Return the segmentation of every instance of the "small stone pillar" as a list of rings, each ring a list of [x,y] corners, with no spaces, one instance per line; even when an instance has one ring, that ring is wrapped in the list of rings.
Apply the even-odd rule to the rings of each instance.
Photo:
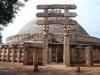
[[[49,50],[49,60],[48,58],[49,63],[51,63],[52,57],[52,47],[50,47]]]
[[[18,50],[17,57],[18,55],[17,59],[17,62],[20,62],[21,60],[21,48],[19,48]]]
[[[28,46],[25,46],[24,54],[23,61],[23,65],[27,65],[28,63],[28,54],[27,49],[28,51]]]
[[[12,57],[12,62],[15,62],[15,53],[16,51],[15,50],[17,49],[13,48],[12,53],[13,54]]]
[[[80,57],[80,50],[82,50],[82,45],[81,47],[80,45],[76,47],[76,52],[77,56],[76,60],[77,59],[76,72],[80,72],[80,63],[81,65],[80,60],[81,60]]]
[[[5,48],[3,48],[2,51],[2,61],[6,60],[5,59]]]
[[[10,60],[10,48],[7,48],[7,54],[6,57],[7,55],[6,60],[8,63]]]
[[[85,48],[86,54],[86,65],[88,66],[92,66],[93,65],[92,60],[92,48],[93,47],[89,46]]]
[[[56,49],[56,62],[58,62],[58,50],[57,45],[55,49]]]
[[[33,54],[33,61],[34,67],[34,71],[38,71],[38,54],[37,49],[34,49]]]
[[[2,48],[0,48],[0,62],[1,60],[2,55],[1,54]]]

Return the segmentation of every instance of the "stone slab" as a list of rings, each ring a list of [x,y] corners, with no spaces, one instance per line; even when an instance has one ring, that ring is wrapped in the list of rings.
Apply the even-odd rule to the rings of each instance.
[[[37,9],[66,9],[64,8],[71,9],[76,9],[77,8],[76,5],[73,4],[69,5],[71,4],[62,4],[64,5],[60,4],[52,4],[50,5],[37,5]]]
[[[42,20],[38,20],[37,19],[36,24],[41,25],[55,25],[53,24],[61,25],[65,25],[63,24],[69,25],[73,25],[77,24],[77,22],[73,20],[68,20],[70,21],[66,20],[68,21],[64,21],[64,19],[60,20],[47,20],[49,21]]]
[[[46,14],[44,12],[40,12],[35,15],[38,17],[76,17],[77,15],[77,14],[73,12],[61,13],[50,13],[50,12]]]

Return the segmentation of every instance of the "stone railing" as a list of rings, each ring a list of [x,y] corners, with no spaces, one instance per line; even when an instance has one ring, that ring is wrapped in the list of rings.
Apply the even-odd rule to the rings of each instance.
[[[100,39],[99,39],[95,37],[83,35],[75,35],[71,34],[68,36],[70,41],[76,43],[74,42],[78,42],[83,43],[81,42],[92,44],[100,44]],[[42,33],[38,33],[36,34],[30,35],[20,40],[14,42],[14,44],[23,44],[25,40],[26,41],[30,40],[37,41],[37,40],[42,41],[43,39],[43,34]],[[51,42],[52,42],[52,38],[53,39],[58,42],[63,43],[64,38],[63,34],[53,34],[49,33],[49,36],[48,41]]]
[[[23,38],[27,38],[27,37],[31,35],[29,34],[24,34],[22,35],[17,35],[11,36],[6,39],[6,44],[16,44],[16,42],[22,40]]]
[[[100,39],[95,37],[83,35],[70,35],[68,36],[70,41],[71,42],[75,42],[73,43],[80,42],[80,45],[83,41],[84,43],[95,44],[100,44]],[[63,34],[54,34],[53,33],[52,38],[59,42],[63,43],[63,39],[64,40]]]
[[[22,46],[12,46],[4,45],[0,45],[0,61],[11,62],[23,62],[24,54],[24,47]]]
[[[25,40],[26,41],[30,40],[37,41],[37,40],[42,41],[43,39],[43,34],[41,33],[36,33],[38,34],[34,34],[24,38],[20,40],[19,40],[13,44],[23,44]],[[63,42],[63,35],[61,34],[53,34],[49,33],[48,41],[51,42],[52,42],[52,39],[54,39],[59,42]]]
[[[23,44],[25,40],[26,41],[31,40],[37,41],[35,40],[39,40],[39,41],[43,39],[43,34],[41,33],[36,33],[38,34],[34,34],[22,39],[16,42],[16,44]]]
[[[83,42],[93,44],[100,44],[100,39],[95,37],[90,36],[78,35],[73,35],[75,36],[70,36],[70,40],[74,42]]]

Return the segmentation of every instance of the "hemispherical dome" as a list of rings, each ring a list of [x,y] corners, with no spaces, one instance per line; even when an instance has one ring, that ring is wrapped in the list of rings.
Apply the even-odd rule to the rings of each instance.
[[[36,24],[36,20],[33,20],[31,21],[24,26],[18,33],[18,35],[23,34],[29,34],[42,33],[43,31],[43,25],[38,25]],[[59,25],[51,25],[53,26],[49,26],[49,32],[52,33],[63,33],[63,30],[61,29],[63,29],[61,25],[57,26]]]
[[[23,27],[22,28],[18,33],[17,35],[30,34],[42,33],[43,31],[43,25],[37,25],[36,22],[37,19],[33,20],[28,23]],[[76,25],[69,25],[68,28],[69,32],[73,33],[76,32],[76,34],[87,35],[89,35],[87,33],[76,21],[72,20],[74,22],[75,22]],[[59,33],[63,33],[63,25],[49,25],[49,33],[53,33],[54,34]]]

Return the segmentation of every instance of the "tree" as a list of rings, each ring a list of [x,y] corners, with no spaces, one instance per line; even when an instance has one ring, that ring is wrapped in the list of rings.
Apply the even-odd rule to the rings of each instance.
[[[5,26],[7,26],[8,23],[13,22],[14,17],[15,19],[15,14],[18,12],[19,8],[24,6],[24,2],[23,4],[20,0],[0,0],[0,25]],[[24,0],[26,2],[29,0]]]
[[[6,27],[8,23],[13,22],[14,17],[15,19],[15,14],[18,12],[19,8],[24,6],[24,2],[23,4],[20,0],[0,0],[0,45],[2,42],[2,37],[1,32],[3,29],[3,27]],[[22,0],[26,2],[29,0]]]

